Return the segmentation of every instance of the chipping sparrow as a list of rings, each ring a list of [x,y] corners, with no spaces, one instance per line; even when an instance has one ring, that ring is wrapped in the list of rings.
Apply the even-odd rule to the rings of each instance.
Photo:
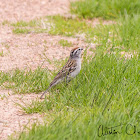
[[[63,68],[58,73],[50,84],[47,90],[41,95],[40,99],[42,99],[43,95],[51,88],[57,84],[65,80],[67,81],[65,82],[69,82],[71,78],[73,78],[80,72],[81,68],[81,53],[83,49],[78,47],[77,47],[73,49],[72,49],[70,53],[70,57],[69,59]]]

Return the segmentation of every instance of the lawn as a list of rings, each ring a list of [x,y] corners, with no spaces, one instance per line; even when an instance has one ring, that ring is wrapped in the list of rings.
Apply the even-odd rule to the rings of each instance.
[[[80,34],[85,34],[85,42],[89,44],[90,51],[91,51],[95,54],[94,56],[88,55],[88,52],[85,48],[83,56],[82,67],[80,74],[67,85],[63,83],[55,87],[50,90],[50,95],[41,101],[37,99],[30,104],[22,105],[18,104],[24,112],[28,114],[37,113],[41,113],[45,114],[47,123],[41,124],[40,125],[34,124],[31,129],[25,132],[21,132],[16,138],[11,136],[10,139],[31,140],[43,140],[47,139],[51,140],[58,139],[56,140],[67,139],[72,140],[77,139],[77,140],[110,139],[140,139],[140,104],[139,106],[140,98],[140,23],[140,2],[137,0],[132,1],[130,0],[124,0],[123,2],[119,0],[109,0],[105,1],[99,0],[82,0],[84,1],[72,2],[71,5],[71,12],[77,15],[76,19],[59,16],[49,16],[27,22],[23,21],[19,21],[15,23],[6,23],[13,27],[13,33],[18,35],[23,34],[27,34],[31,32],[38,33],[46,32],[50,35],[55,35],[71,37],[75,37]],[[33,92],[37,94],[46,89],[58,71],[49,71],[40,67],[34,71],[30,70],[15,70],[11,72],[0,72],[0,84],[5,88],[10,88],[17,94],[24,94]],[[93,27],[91,23],[87,23],[86,20],[94,21],[94,18],[98,18],[102,21],[98,26]],[[71,47],[72,43],[65,40],[60,40],[58,43],[64,47]],[[108,19],[113,20],[115,24],[104,25],[102,22]],[[90,48],[91,43],[99,45],[94,49]],[[58,62],[59,67],[65,63]],[[47,25],[48,29],[43,25]]]

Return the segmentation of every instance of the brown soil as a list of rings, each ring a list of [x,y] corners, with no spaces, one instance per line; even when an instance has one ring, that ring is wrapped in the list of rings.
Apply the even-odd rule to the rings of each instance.
[[[0,70],[2,71],[6,71],[11,70],[16,68],[23,69],[27,68],[28,69],[35,69],[39,66],[46,67],[48,67],[48,69],[53,69],[53,66],[49,64],[50,63],[46,60],[48,59],[52,61],[57,60],[59,60],[67,57],[72,47],[76,47],[77,45],[80,46],[85,45],[85,43],[83,41],[76,38],[66,37],[54,36],[50,36],[44,33],[40,34],[36,34],[18,35],[12,35],[7,39],[8,38],[3,38],[2,47],[0,48],[0,52],[3,51],[3,56],[0,57]],[[62,39],[67,40],[70,42],[72,42],[73,46],[71,47],[64,47],[59,45],[58,41]]]
[[[32,123],[38,122],[42,123],[43,122],[42,115],[38,114],[34,114],[28,115],[23,113],[20,108],[15,104],[17,103],[21,104],[24,100],[24,103],[30,103],[30,102],[38,97],[38,95],[34,94],[26,94],[25,96],[23,95],[12,95],[11,91],[4,90],[0,90],[1,99],[0,100],[0,135],[0,139],[6,139],[8,135],[9,137],[13,132],[17,131],[18,132],[23,130],[24,128],[24,126],[29,127],[30,127]]]
[[[64,15],[68,13],[69,9],[69,0],[1,0],[0,3],[0,21],[8,20],[9,21],[25,20],[29,20],[33,19],[37,17],[40,17],[48,15],[52,15],[59,14]]]

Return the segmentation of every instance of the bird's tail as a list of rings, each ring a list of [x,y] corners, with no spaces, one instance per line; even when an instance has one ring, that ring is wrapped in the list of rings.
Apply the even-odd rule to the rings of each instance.
[[[44,95],[51,87],[50,87],[46,90],[45,91],[41,96],[40,98],[41,100]]]

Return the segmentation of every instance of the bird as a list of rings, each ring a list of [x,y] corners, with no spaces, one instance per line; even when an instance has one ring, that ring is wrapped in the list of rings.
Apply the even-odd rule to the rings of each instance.
[[[46,92],[54,86],[61,82],[66,81],[67,84],[71,79],[76,77],[76,75],[78,75],[81,69],[81,53],[83,49],[84,48],[78,47],[76,47],[72,49],[70,53],[70,56],[68,60],[64,66],[62,68],[57,74],[54,78],[52,82],[51,82],[49,86],[41,96],[40,99],[42,99],[42,98]]]

